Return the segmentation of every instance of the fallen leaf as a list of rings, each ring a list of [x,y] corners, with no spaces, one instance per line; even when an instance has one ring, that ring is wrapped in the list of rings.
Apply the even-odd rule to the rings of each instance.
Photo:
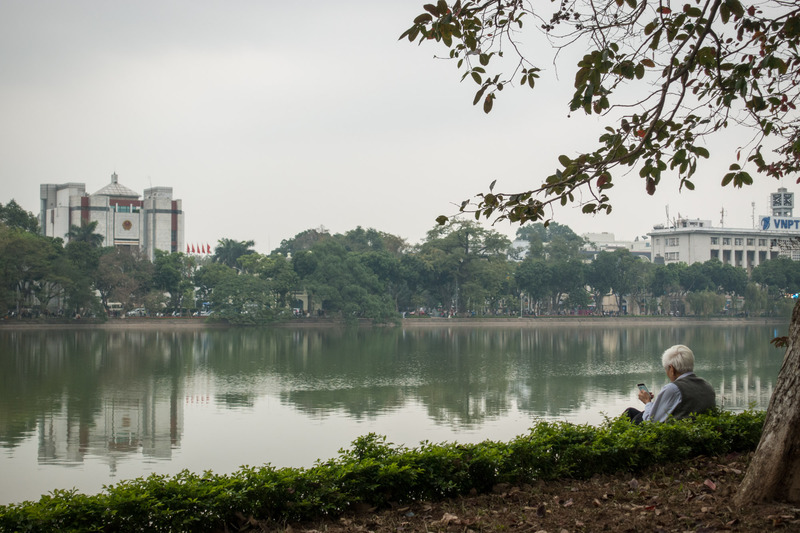
[[[707,478],[704,482],[704,485],[710,489],[710,490],[715,491],[716,489],[716,484],[712,481],[708,479]]]
[[[593,501],[593,505],[596,507],[600,507],[602,505],[600,501],[599,500],[595,498]]]
[[[458,523],[459,521],[458,517],[457,516],[450,513],[444,513],[441,519],[437,522],[436,523],[443,525],[447,525],[451,523]]]
[[[565,502],[564,502],[563,506],[566,507],[568,507],[574,504],[573,499],[570,498],[570,499]]]

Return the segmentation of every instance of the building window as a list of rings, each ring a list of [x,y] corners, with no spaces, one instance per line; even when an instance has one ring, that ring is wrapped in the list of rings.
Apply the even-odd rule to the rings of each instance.
[[[763,238],[759,238],[758,241],[758,246],[766,246],[767,244],[767,239]]]
[[[729,238],[723,238],[723,245],[725,245],[729,246],[731,243],[731,239]]]
[[[666,253],[665,254],[665,259],[668,261],[678,261],[679,259],[679,252],[668,252]]]
[[[747,241],[747,246],[754,246],[755,242],[755,239],[753,238],[748,238]]]
[[[734,241],[735,246],[742,246],[743,244],[743,238],[735,238]]]
[[[675,237],[671,238],[668,238],[667,241],[667,246],[678,246],[679,244],[679,238]]]
[[[718,245],[719,243],[719,238],[717,237],[711,237],[711,244],[714,245]]]

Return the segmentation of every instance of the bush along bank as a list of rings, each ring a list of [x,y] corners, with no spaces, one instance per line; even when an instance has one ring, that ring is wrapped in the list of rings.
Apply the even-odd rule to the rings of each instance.
[[[434,443],[424,442],[414,449],[393,445],[374,433],[360,437],[336,458],[307,468],[243,467],[232,475],[196,474],[184,471],[174,476],[152,475],[111,485],[98,495],[85,495],[72,491],[56,490],[37,501],[0,506],[0,531],[214,531],[241,527],[251,520],[284,522],[312,520],[340,515],[358,504],[379,507],[416,500],[434,501],[475,491],[484,493],[499,483],[526,483],[567,478],[585,479],[597,474],[610,474],[623,471],[634,472],[652,465],[678,461],[701,455],[713,456],[754,450],[760,437],[765,413],[748,411],[737,414],[721,412],[671,423],[633,425],[626,419],[609,419],[599,426],[577,425],[564,422],[540,422],[524,434],[507,443],[488,441],[476,444]]]

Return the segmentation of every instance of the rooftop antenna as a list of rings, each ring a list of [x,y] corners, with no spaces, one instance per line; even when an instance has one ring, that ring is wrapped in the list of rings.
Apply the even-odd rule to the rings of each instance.
[[[755,216],[755,202],[751,202],[751,217],[752,227],[755,228],[756,228]]]
[[[667,224],[667,227],[669,227],[670,221],[669,211],[669,207],[668,203],[665,207]]]
[[[720,213],[721,214],[720,225],[720,226],[724,228],[724,222],[725,210],[723,206]]]

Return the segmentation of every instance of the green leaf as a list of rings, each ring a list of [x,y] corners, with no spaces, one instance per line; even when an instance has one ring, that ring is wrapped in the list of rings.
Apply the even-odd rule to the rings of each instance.
[[[693,18],[697,18],[702,16],[702,11],[700,8],[686,4],[683,10],[686,15]]]
[[[725,174],[721,182],[721,186],[726,186],[733,180],[735,173],[732,172],[730,173]]]
[[[480,101],[488,87],[488,85],[484,85],[482,88],[477,91],[473,101],[473,105],[478,105],[476,104]]]
[[[491,110],[493,105],[494,95],[490,94],[485,97],[483,108],[484,112],[488,114]]]
[[[568,156],[561,154],[558,158],[559,163],[563,166],[565,167],[569,166],[569,165],[572,161]]]

